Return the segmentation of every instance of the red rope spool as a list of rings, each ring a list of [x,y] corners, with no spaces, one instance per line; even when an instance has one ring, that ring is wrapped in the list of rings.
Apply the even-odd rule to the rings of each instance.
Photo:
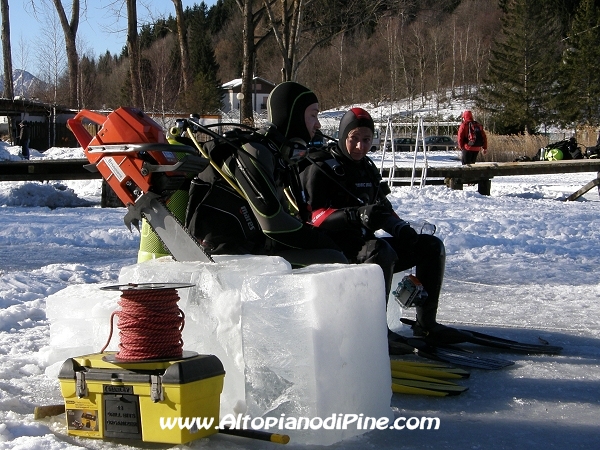
[[[109,344],[112,337],[114,316],[118,316],[118,324],[120,340],[119,351],[115,356],[118,360],[129,361],[136,361],[154,359],[160,359],[181,358],[183,353],[183,343],[181,334],[184,326],[184,314],[178,306],[179,297],[175,289],[162,289],[158,290],[148,289],[136,290],[132,289],[123,292],[118,303],[122,309],[112,313],[109,339],[101,351],[102,353]]]

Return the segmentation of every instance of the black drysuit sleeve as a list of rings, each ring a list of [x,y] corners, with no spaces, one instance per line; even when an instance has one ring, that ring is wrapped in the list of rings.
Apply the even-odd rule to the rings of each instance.
[[[236,158],[231,159],[227,165],[227,170],[246,197],[265,235],[276,241],[293,248],[309,249],[324,248],[339,249],[324,232],[302,222],[288,212],[284,196],[275,178],[276,164],[280,163],[273,154],[271,150],[260,144],[244,144],[244,151],[239,151]]]

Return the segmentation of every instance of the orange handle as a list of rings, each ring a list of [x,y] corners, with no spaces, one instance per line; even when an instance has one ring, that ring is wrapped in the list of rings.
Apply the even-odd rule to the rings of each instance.
[[[81,146],[86,148],[94,137],[83,127],[83,119],[87,119],[96,124],[104,124],[107,118],[105,115],[88,110],[82,110],[73,118],[67,120],[67,124],[75,136]]]

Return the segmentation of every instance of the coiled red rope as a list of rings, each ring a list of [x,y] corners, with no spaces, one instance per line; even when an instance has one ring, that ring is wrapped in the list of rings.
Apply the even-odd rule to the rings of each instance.
[[[114,316],[118,316],[118,324],[120,340],[119,351],[115,356],[118,360],[131,361],[154,359],[180,358],[183,354],[183,346],[182,333],[185,315],[178,306],[179,297],[175,289],[149,289],[135,290],[131,289],[123,292],[118,303],[122,309],[112,313],[110,321],[110,334],[107,342],[101,351],[103,353],[108,346],[112,337]]]

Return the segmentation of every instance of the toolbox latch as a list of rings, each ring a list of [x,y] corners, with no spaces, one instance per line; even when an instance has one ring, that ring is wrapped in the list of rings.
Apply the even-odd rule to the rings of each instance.
[[[85,378],[85,373],[83,372],[78,371],[74,374],[76,374],[76,394],[78,398],[88,397],[88,389],[87,384]]]
[[[159,375],[151,375],[151,390],[150,394],[151,400],[155,403],[164,400],[164,395],[161,378]]]

